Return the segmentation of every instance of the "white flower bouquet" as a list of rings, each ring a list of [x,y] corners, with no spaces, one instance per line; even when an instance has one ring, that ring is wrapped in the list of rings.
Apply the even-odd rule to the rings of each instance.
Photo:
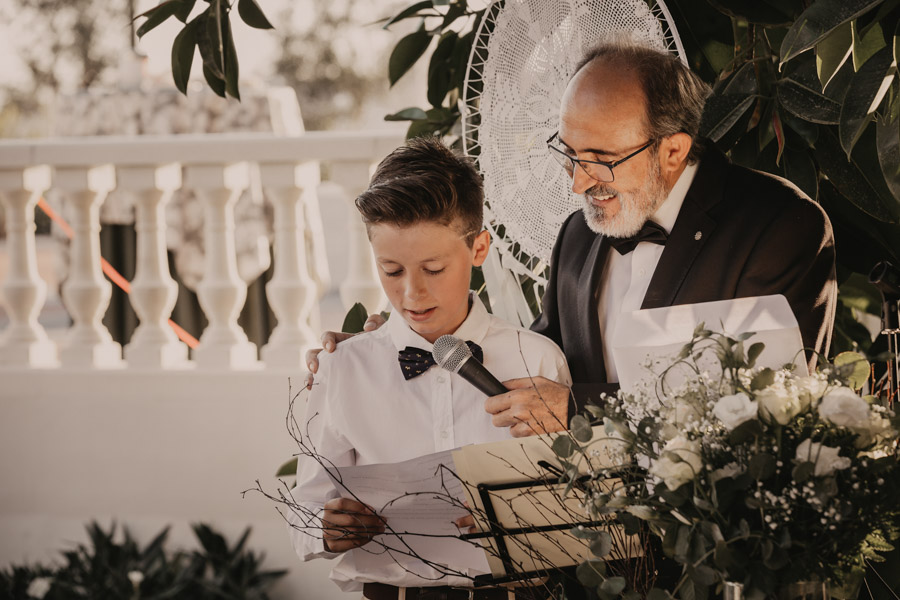
[[[745,345],[752,333],[735,339],[700,326],[679,356],[636,391],[608,399],[606,407],[590,407],[592,418],[603,423],[607,437],[621,440],[621,463],[616,475],[627,469],[632,475],[611,492],[603,482],[612,475],[605,469],[590,470],[592,478],[578,483],[586,492],[585,508],[592,518],[616,518],[629,532],[649,531],[665,556],[677,562],[680,575],[667,589],[653,587],[653,582],[611,581],[604,561],[592,560],[580,566],[579,578],[606,600],[615,596],[663,598],[673,595],[689,600],[702,600],[728,582],[741,583],[746,598],[761,599],[794,582],[808,580],[830,581],[836,590],[848,583],[850,573],[862,571],[865,559],[889,549],[900,507],[896,420],[893,412],[857,393],[870,369],[861,355],[843,355],[812,376],[799,376],[789,371],[754,367],[763,344]],[[589,419],[581,416],[574,418],[570,432],[553,444],[563,465],[574,477],[580,462],[596,460],[592,446],[600,441],[592,432]],[[672,369],[689,376],[674,388],[667,384]],[[603,531],[584,531],[582,536],[604,538]]]

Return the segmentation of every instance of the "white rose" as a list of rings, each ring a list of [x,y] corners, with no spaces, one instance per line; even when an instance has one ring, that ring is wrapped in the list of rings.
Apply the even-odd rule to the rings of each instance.
[[[826,390],[828,386],[827,378],[821,375],[813,375],[805,377],[799,377],[793,380],[793,385],[797,390],[801,405],[803,411],[815,407]]]
[[[732,478],[744,472],[742,468],[737,462],[733,462],[713,471],[710,476],[712,483],[715,483],[720,480],[726,478]]]
[[[694,479],[699,473],[702,467],[702,462],[700,454],[700,444],[680,435],[667,442],[664,448],[662,457],[651,464],[650,473],[656,477],[663,480],[666,486],[671,490],[675,490],[683,484]],[[681,460],[677,461],[670,458],[665,453],[670,453],[678,456]]]
[[[796,458],[797,462],[813,462],[815,465],[814,475],[819,476],[829,476],[837,470],[842,470],[850,467],[851,463],[850,458],[838,456],[839,448],[825,446],[807,439],[802,442],[797,448],[796,453]]]
[[[39,599],[43,598],[49,591],[51,586],[51,579],[44,577],[37,577],[31,581],[25,592],[29,597]]]
[[[713,413],[720,420],[727,430],[731,431],[741,424],[749,420],[756,418],[758,413],[758,406],[757,402],[753,401],[744,393],[735,394],[721,397],[716,403],[713,409]]]
[[[818,412],[822,419],[838,426],[854,430],[867,429],[870,422],[869,405],[851,389],[844,387],[838,387],[826,393],[818,407]]]
[[[775,384],[756,392],[755,397],[758,403],[760,417],[767,422],[776,422],[781,425],[785,425],[801,412],[802,406],[797,392],[779,384]]]

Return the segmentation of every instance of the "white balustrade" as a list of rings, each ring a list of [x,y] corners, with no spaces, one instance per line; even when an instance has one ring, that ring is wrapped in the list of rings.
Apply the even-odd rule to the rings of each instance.
[[[102,274],[99,244],[99,209],[111,190],[134,194],[136,201],[137,263],[129,297],[141,321],[124,353],[130,368],[172,369],[195,365],[207,369],[258,369],[257,350],[236,322],[246,298],[247,284],[239,278],[236,265],[233,206],[248,183],[248,162],[260,164],[262,180],[275,211],[274,273],[266,291],[279,323],[261,354],[267,366],[295,370],[302,365],[304,348],[319,343],[318,300],[331,285],[316,191],[320,181],[319,163],[328,163],[333,180],[345,189],[351,200],[368,186],[371,166],[403,141],[400,133],[312,132],[297,136],[255,134],[107,137],[0,141],[0,199],[5,207],[8,263],[7,275],[2,284],[3,300],[9,322],[0,333],[0,368],[33,369],[58,366],[77,369],[125,367],[120,348],[100,320],[108,306],[112,287]],[[166,258],[164,208],[184,172],[184,186],[196,192],[205,209],[206,265],[197,296],[209,322],[191,361],[185,361],[185,346],[175,338],[168,322],[176,293]],[[62,286],[62,300],[74,322],[58,350],[36,319],[45,303],[47,286],[38,275],[33,216],[35,204],[45,190],[56,189],[64,195],[65,216],[73,230],[68,278]],[[347,227],[327,234],[340,237],[349,253],[348,272],[338,286],[345,309],[360,300],[371,312],[385,305],[365,229],[355,208],[351,206]]]
[[[177,298],[177,284],[170,275],[166,251],[164,210],[174,191],[181,187],[181,166],[175,162],[165,165],[120,166],[117,173],[118,189],[135,194],[137,247],[135,275],[131,285],[130,299],[140,322],[124,352],[129,366],[155,368],[183,368],[188,366],[188,347],[177,339],[168,322]]]
[[[349,310],[355,302],[361,302],[369,312],[376,312],[382,309],[386,303],[378,278],[374,259],[363,222],[354,204],[355,198],[368,187],[372,165],[372,161],[354,161],[339,164],[340,183],[348,194],[351,205],[348,218],[349,260],[349,274],[340,287],[340,296],[345,309]]]
[[[39,198],[51,185],[50,169],[46,165],[23,168],[0,170],[0,200],[4,202],[7,227],[8,275],[2,287],[6,310],[10,316],[10,325],[0,340],[0,366],[17,366],[37,368],[58,367],[57,348],[37,319],[46,299],[47,285],[38,274],[36,256],[34,211]]]
[[[304,234],[304,197],[318,182],[318,177],[309,178],[311,167],[318,169],[318,164],[297,165],[290,163],[262,163],[260,167],[261,178],[266,191],[274,206],[274,275],[266,286],[267,297],[278,321],[267,345],[261,350],[261,356],[268,367],[298,367],[303,365],[303,355],[307,349],[317,344],[317,338],[309,324],[309,317],[313,304],[319,297],[318,288],[308,270],[307,246]]]
[[[246,298],[247,286],[238,274],[235,249],[234,228],[234,205],[249,183],[249,171],[246,162],[224,165],[188,165],[185,170],[186,184],[197,193],[204,205],[205,266],[204,275],[197,288],[198,299],[209,322],[194,352],[194,357],[199,368],[247,369],[258,367],[257,349],[236,322]]]
[[[109,368],[123,367],[121,346],[113,340],[109,332],[101,322],[111,298],[111,284],[104,278],[101,266],[99,209],[109,192],[115,188],[115,173],[113,165],[57,167],[54,174],[54,187],[64,193],[68,219],[74,235],[71,242],[69,275],[62,287],[63,301],[74,322],[60,351],[60,361],[64,367]]]

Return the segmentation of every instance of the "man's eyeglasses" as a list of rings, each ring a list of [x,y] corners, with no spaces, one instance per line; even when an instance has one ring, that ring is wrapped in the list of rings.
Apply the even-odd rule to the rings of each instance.
[[[547,140],[547,145],[553,157],[565,170],[570,177],[574,177],[574,171],[576,162],[588,176],[597,181],[606,183],[613,182],[615,178],[613,168],[627,161],[653,145],[656,140],[652,139],[635,151],[621,159],[612,162],[581,160],[567,154],[565,149],[559,146],[559,133],[557,132]]]

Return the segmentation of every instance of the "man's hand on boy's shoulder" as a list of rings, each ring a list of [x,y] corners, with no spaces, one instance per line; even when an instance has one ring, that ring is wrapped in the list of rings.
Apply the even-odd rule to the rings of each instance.
[[[497,427],[509,427],[513,437],[522,437],[566,430],[568,422],[568,406],[570,389],[566,386],[539,376],[531,378],[522,378],[505,381],[502,384],[511,390],[507,393],[487,398],[485,402],[485,410],[492,415],[492,424]]]
[[[311,389],[314,382],[314,376],[318,369],[318,354],[323,351],[330,353],[336,349],[337,344],[356,335],[341,332],[327,331],[321,335],[322,348],[308,350],[306,354],[306,363],[309,371],[306,377],[305,385],[307,389]],[[374,314],[369,316],[364,324],[364,331],[368,332],[373,331],[381,327],[387,321],[379,314]]]
[[[373,537],[384,532],[384,520],[369,507],[355,500],[347,498],[334,498],[325,503],[322,521],[324,547],[327,551],[335,553],[345,552],[369,543]]]

